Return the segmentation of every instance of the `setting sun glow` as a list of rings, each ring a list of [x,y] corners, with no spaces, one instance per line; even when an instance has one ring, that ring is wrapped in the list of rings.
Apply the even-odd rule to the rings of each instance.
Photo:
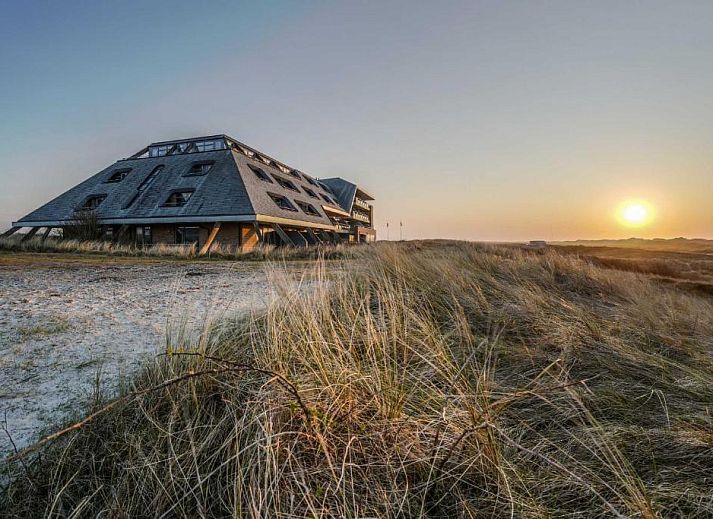
[[[647,225],[653,220],[654,214],[653,206],[645,200],[629,200],[621,204],[617,212],[617,218],[622,225],[629,227],[641,227]]]

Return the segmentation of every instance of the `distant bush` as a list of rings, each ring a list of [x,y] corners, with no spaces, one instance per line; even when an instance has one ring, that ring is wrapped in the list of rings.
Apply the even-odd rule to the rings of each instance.
[[[101,236],[101,225],[96,211],[92,210],[78,210],[74,212],[70,225],[66,226],[62,229],[64,239],[76,240],[82,242],[98,240]]]

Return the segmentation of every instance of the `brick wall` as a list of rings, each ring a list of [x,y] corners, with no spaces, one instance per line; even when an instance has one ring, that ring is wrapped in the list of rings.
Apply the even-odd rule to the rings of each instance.
[[[153,243],[160,243],[175,244],[175,227],[170,224],[158,224],[151,226]]]

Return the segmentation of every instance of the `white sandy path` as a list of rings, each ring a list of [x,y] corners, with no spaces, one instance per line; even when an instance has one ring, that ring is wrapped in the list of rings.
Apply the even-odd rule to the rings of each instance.
[[[96,374],[100,372],[104,388],[116,388],[121,376],[133,373],[143,360],[159,352],[165,345],[165,327],[169,315],[172,322],[186,318],[190,326],[199,326],[205,316],[246,311],[264,306],[269,296],[262,265],[258,263],[182,263],[167,261],[139,264],[123,261],[97,261],[87,264],[59,259],[27,264],[0,264],[0,422],[7,416],[7,429],[19,449],[35,440],[43,428],[65,417],[91,394]],[[0,456],[13,448],[6,434],[0,430]]]

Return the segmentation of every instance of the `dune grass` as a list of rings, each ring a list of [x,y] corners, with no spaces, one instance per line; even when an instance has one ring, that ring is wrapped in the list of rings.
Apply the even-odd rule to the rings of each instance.
[[[292,260],[325,258],[329,259],[340,258],[349,256],[349,246],[326,244],[309,247],[277,247],[267,244],[260,245],[248,251],[243,251],[240,247],[217,243],[213,244],[207,254],[199,256],[195,245],[176,245],[161,243],[149,245],[125,244],[115,244],[109,241],[93,240],[60,239],[51,237],[43,240],[38,236],[22,242],[22,237],[14,235],[0,239],[0,251],[13,252],[64,253],[89,254],[154,258],[168,258],[188,260],[195,259],[208,260],[212,259],[225,260]]]
[[[652,283],[642,274],[601,269],[575,257],[458,243],[430,244],[383,244],[358,250],[354,259],[329,265],[317,260],[313,273],[296,289],[277,265],[270,275],[279,296],[264,313],[217,322],[195,337],[183,333],[169,336],[166,353],[144,370],[109,410],[6,467],[11,481],[0,502],[0,515],[11,517],[61,516],[156,517],[701,517],[713,515],[713,300]],[[96,401],[88,413],[94,412],[107,402]]]

